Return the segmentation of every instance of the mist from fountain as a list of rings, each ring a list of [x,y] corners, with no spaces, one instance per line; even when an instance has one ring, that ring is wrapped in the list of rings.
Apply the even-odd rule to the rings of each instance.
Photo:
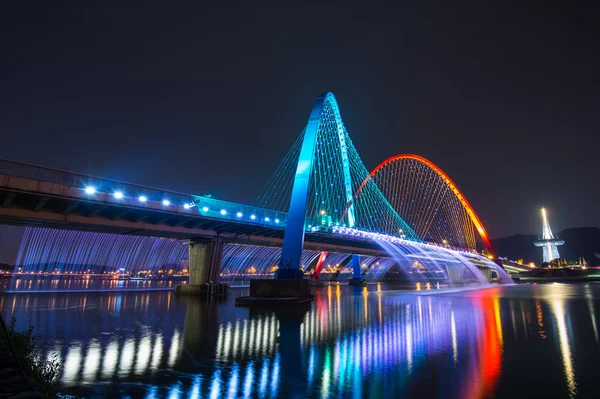
[[[281,259],[281,248],[275,247],[264,247],[252,245],[234,244],[225,244],[223,252],[220,280],[228,283],[234,286],[241,285],[247,285],[250,279],[265,279],[272,278],[274,273],[277,269]],[[308,271],[309,267],[315,263],[320,255],[319,251],[304,250],[302,253],[301,263],[304,271]]]
[[[497,272],[501,282],[506,283],[514,282],[503,269],[485,257],[472,252],[455,250],[445,247],[410,241],[391,236],[363,231],[342,227],[335,227],[332,232],[340,234],[373,240],[388,254],[390,258],[382,258],[369,265],[362,261],[363,275],[368,282],[375,282],[380,281],[385,277],[389,278],[394,267],[400,270],[400,278],[412,284],[428,281],[442,280],[452,284],[476,284],[482,286],[490,285],[490,281],[476,265],[478,263]]]
[[[176,274],[187,268],[188,246],[176,240],[148,237],[27,227],[24,232],[15,267],[25,273],[107,273],[119,271],[134,274],[142,271],[154,275],[171,271]],[[493,262],[475,253],[452,250],[444,247],[407,241],[379,234],[360,232],[360,237],[375,241],[390,257],[361,256],[361,266],[363,277],[369,282],[375,282],[400,276],[411,283],[434,280],[467,283],[489,284],[488,280],[477,267],[476,263],[496,271],[502,282],[512,282],[507,273]],[[281,248],[236,244],[225,244],[223,252],[220,280],[235,285],[245,285],[253,278],[271,278],[280,261]],[[329,253],[321,271],[320,280],[344,282],[353,277],[353,272],[350,254]],[[308,275],[314,269],[321,252],[312,250],[303,250],[301,262],[304,272]]]
[[[124,268],[123,272],[134,274],[141,271],[150,271],[153,275],[161,271],[171,270],[178,271],[185,267],[185,261],[188,257],[188,247],[177,240],[139,236],[28,227],[24,231],[15,266],[15,272],[20,266],[21,272],[72,273],[106,273],[115,272]]]
[[[468,260],[472,262],[477,262],[482,263],[489,268],[497,273],[500,282],[504,284],[514,284],[514,280],[510,276],[504,269],[494,262],[487,258],[478,254],[466,252],[460,252],[456,255],[463,257]]]

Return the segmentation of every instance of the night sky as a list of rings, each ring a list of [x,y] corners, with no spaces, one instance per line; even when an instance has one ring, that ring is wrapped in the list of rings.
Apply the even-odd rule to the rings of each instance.
[[[494,238],[517,233],[541,233],[539,207],[547,206],[553,230],[581,226],[600,226],[600,171],[600,34],[598,10],[580,1],[577,8],[555,7],[549,2],[478,1],[468,3],[405,1],[394,7],[376,7],[370,2],[345,2],[335,5],[305,2],[293,7],[286,1],[258,8],[258,2],[142,2],[127,8],[119,2],[19,2],[3,5],[0,15],[0,157],[197,194],[209,194],[222,199],[251,204],[305,125],[314,100],[324,90],[336,94],[347,129],[369,170],[396,153],[415,153],[427,157],[444,169],[463,191]]]

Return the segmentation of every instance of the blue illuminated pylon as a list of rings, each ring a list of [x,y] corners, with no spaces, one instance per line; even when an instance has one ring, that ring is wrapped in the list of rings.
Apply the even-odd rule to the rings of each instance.
[[[275,279],[302,279],[304,275],[300,268],[300,259],[304,244],[304,238],[306,210],[310,180],[313,166],[314,153],[320,120],[327,94],[318,97],[314,105],[306,127],[295,175],[282,250],[282,258],[279,267],[274,276]]]
[[[281,259],[278,272],[274,275],[276,279],[303,278],[300,261],[306,228],[323,231],[338,225],[402,236],[408,239],[418,240],[420,239],[395,211],[373,181],[368,182],[363,189],[364,194],[356,201],[354,195],[359,186],[369,174],[352,143],[342,121],[337,102],[332,93],[325,93],[318,97],[313,107],[308,123],[303,132],[281,164],[259,197],[259,206],[288,213]]]

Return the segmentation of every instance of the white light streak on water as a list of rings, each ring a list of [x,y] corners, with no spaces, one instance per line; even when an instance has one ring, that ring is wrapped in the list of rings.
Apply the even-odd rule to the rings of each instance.
[[[145,399],[154,399],[158,398],[158,387],[156,386],[150,386],[146,395],[144,398]]]
[[[269,354],[268,339],[270,335],[272,327],[272,316],[267,317],[269,318],[265,318],[265,327],[266,331],[265,332],[262,336],[262,341],[261,345],[262,349],[265,353]]]
[[[598,343],[599,339],[598,331],[597,326],[595,314],[594,301],[593,295],[589,286],[590,285],[586,285],[585,290],[585,296],[593,329],[596,342]]]
[[[233,399],[237,397],[239,378],[239,365],[236,363],[234,363],[233,368],[230,374],[228,392],[228,397],[229,399]]]
[[[249,344],[249,356],[252,357],[254,353],[254,342],[256,329],[255,323],[255,319],[251,319],[250,323]]]
[[[242,331],[241,352],[243,356],[246,356],[248,352],[248,346],[247,348],[248,340],[248,327],[249,329],[248,321],[246,318],[244,321],[243,319]]]
[[[65,361],[62,379],[64,383],[68,385],[76,380],[76,378],[80,370],[82,358],[81,351],[81,345],[78,343],[74,343],[70,348],[66,356]]]
[[[454,364],[456,365],[458,361],[457,342],[457,333],[456,329],[455,316],[453,310],[451,313],[451,326],[452,338],[453,356]]]
[[[194,379],[187,398],[190,399],[198,399],[200,398],[201,388],[201,380],[200,375],[197,375]]]
[[[103,361],[102,372],[102,376],[104,379],[108,379],[112,378],[115,372],[118,362],[118,342],[115,337],[108,345],[105,352]]]
[[[261,338],[263,333],[263,327],[265,319],[264,317],[261,317],[257,322],[258,327],[255,342],[255,346],[256,344],[255,350],[257,355],[260,355],[262,352]]]
[[[274,358],[272,373],[271,377],[270,396],[272,398],[276,398],[277,396],[279,382],[280,364],[280,356],[278,351]]]
[[[235,321],[235,325],[233,337],[233,348],[232,353],[233,359],[236,359],[238,355],[238,345],[240,341],[240,323],[239,319]],[[243,356],[243,352],[239,355]]]
[[[121,354],[121,358],[119,364],[119,376],[123,377],[128,375],[130,372],[134,361],[135,351],[135,343],[133,338],[130,338],[124,343]]]
[[[253,384],[254,378],[254,363],[255,362],[251,361],[247,364],[246,369],[246,377],[245,375],[243,390],[244,398],[250,398],[252,393]]]
[[[218,369],[214,372],[210,388],[209,397],[212,399],[216,399],[220,398],[221,384],[221,371],[222,370]]]
[[[224,333],[222,324],[219,325],[217,339],[216,358],[218,359],[222,358],[223,354],[223,335]]]
[[[269,359],[265,359],[262,366],[261,371],[260,379],[259,392],[259,396],[261,399],[265,398],[266,394],[268,378],[269,366]]]
[[[566,318],[564,308],[564,301],[561,299],[552,299],[551,305],[554,312],[559,333],[560,347],[562,356],[564,371],[570,397],[576,397],[577,389],[574,371],[573,361],[571,351],[568,332],[566,324]]]
[[[179,381],[178,383],[173,385],[169,390],[169,393],[168,398],[171,399],[179,399],[181,396],[182,392],[181,385],[182,385]]]
[[[140,342],[138,347],[136,359],[137,359],[135,370],[135,374],[139,375],[143,374],[147,368],[150,361],[152,347],[151,342],[150,336],[146,335],[148,336],[143,337]]]
[[[95,339],[92,339],[88,348],[87,353],[85,357],[85,362],[82,376],[82,380],[87,382],[91,382],[95,380],[96,374],[100,365],[100,359],[101,351],[99,342]]]
[[[153,372],[157,371],[160,365],[161,359],[162,359],[163,345],[163,338],[162,334],[157,334],[155,338],[154,347],[152,353],[152,358],[150,367]]]
[[[337,380],[340,370],[340,363],[341,357],[340,342],[338,338],[335,343],[335,345],[333,353],[333,380]]]
[[[172,339],[171,344],[169,351],[168,365],[171,369],[173,367],[179,355],[180,343],[180,335],[179,330],[175,329]]]
[[[232,325],[229,321],[226,326],[225,331],[223,342],[223,359],[226,360],[230,357],[232,349]]]

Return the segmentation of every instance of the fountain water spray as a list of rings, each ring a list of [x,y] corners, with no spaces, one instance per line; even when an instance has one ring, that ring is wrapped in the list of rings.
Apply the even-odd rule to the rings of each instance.
[[[453,284],[474,283],[484,285],[491,283],[477,266],[477,264],[497,272],[502,282],[512,282],[507,273],[495,263],[484,257],[474,252],[454,249],[425,243],[412,241],[397,237],[345,227],[333,226],[332,233],[374,241],[389,254],[390,258],[377,262],[368,269],[365,276],[368,281],[378,281],[388,274],[394,265],[402,270],[404,276],[414,283],[426,280],[446,279]]]

